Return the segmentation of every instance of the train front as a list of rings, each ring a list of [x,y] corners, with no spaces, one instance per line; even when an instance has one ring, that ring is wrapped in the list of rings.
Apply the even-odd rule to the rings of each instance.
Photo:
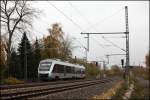
[[[38,78],[41,80],[50,80],[51,78],[50,79],[51,74],[51,70],[52,62],[48,61],[44,61],[46,60],[42,61],[41,61],[38,68]]]

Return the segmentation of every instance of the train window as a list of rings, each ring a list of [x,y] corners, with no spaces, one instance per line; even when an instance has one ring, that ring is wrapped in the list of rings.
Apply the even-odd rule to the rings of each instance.
[[[76,68],[72,67],[72,73],[75,73],[75,69]]]
[[[76,71],[77,74],[80,74],[81,72],[80,68],[79,70],[78,68]]]
[[[64,66],[63,65],[55,64],[52,72],[57,73],[64,73]]]
[[[50,69],[52,62],[44,62],[40,63],[40,65],[39,70],[42,71],[48,71]]]
[[[59,73],[64,73],[64,66],[63,65],[59,65],[58,72]]]
[[[68,73],[72,73],[71,68],[70,66],[66,66],[66,72]]]

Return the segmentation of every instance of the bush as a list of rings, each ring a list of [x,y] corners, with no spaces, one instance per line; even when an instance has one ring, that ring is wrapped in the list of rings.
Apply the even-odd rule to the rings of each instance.
[[[4,79],[4,84],[20,84],[25,82],[20,80],[19,80],[14,77],[10,77],[12,76],[8,77],[7,79]]]

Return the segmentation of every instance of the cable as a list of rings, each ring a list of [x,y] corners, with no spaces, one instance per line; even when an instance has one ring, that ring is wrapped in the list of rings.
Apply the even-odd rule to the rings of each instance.
[[[63,12],[50,2],[46,1],[59,12],[63,15],[65,16],[63,17],[65,17],[70,21],[77,27],[81,30],[83,30],[81,27],[70,18]]]
[[[73,5],[70,1],[68,1],[69,5],[82,17],[87,24],[91,24],[91,22],[84,16],[83,15],[78,9],[74,6]],[[97,44],[103,48],[105,47],[100,43],[98,42],[100,41],[98,41],[92,37],[92,38]],[[94,26],[93,29],[97,31],[97,30]]]
[[[89,28],[94,27],[98,24],[102,24],[102,22],[103,22],[107,19],[112,18],[112,16],[116,15],[118,13],[123,9],[125,8],[122,8],[118,10],[114,13],[109,16],[104,18],[96,23],[86,28],[85,31],[87,29],[91,29]]]
[[[104,40],[109,42],[110,43],[114,46],[120,49],[121,49],[121,50],[126,52],[127,51],[123,49],[109,40],[107,40],[107,39],[103,37]]]

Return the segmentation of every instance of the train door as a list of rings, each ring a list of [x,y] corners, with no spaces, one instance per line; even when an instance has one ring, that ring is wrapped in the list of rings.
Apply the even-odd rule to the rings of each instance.
[[[66,66],[64,66],[64,78],[66,78]]]

